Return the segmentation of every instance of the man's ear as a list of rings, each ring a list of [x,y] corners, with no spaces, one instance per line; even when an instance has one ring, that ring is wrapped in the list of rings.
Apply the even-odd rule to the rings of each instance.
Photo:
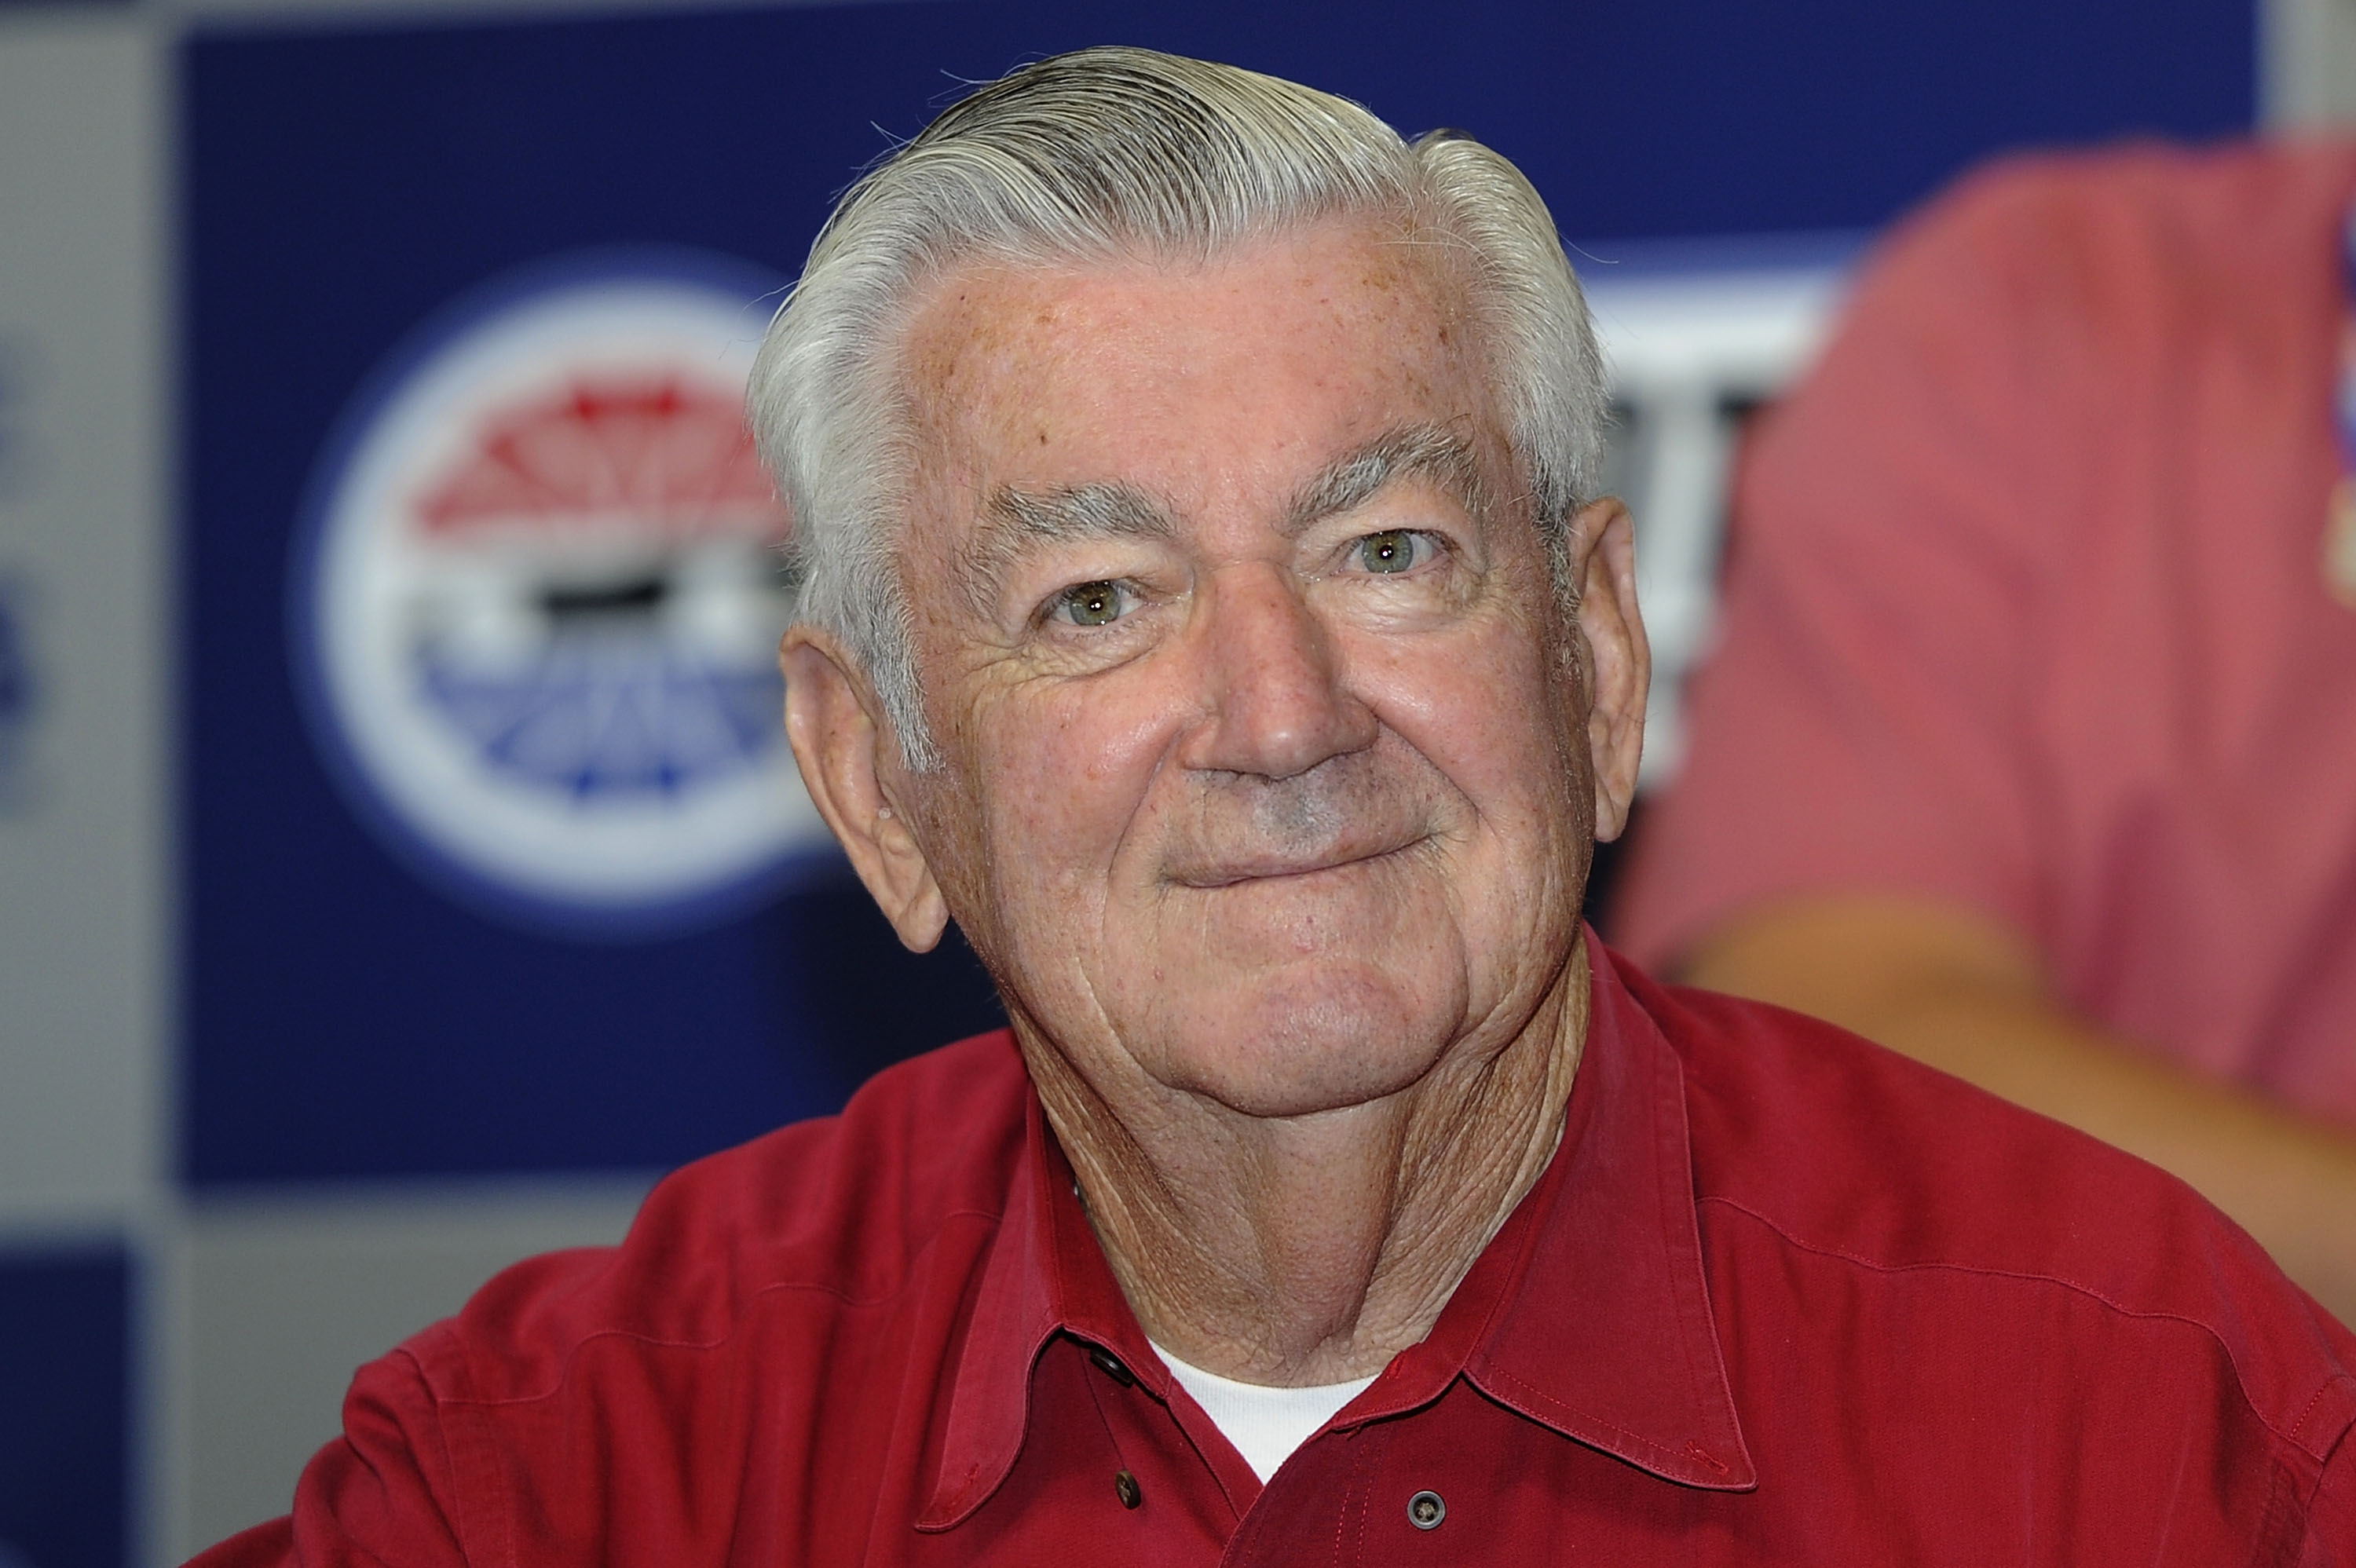
[[[1609,496],[1584,507],[1571,522],[1571,567],[1580,586],[1578,625],[1589,650],[1588,735],[1596,788],[1596,836],[1599,841],[1613,840],[1624,830],[1638,773],[1650,675],[1650,652],[1637,602],[1633,524],[1625,505]]]
[[[937,881],[910,819],[896,740],[880,720],[873,692],[838,644],[819,628],[798,624],[787,632],[778,653],[787,688],[785,721],[790,744],[807,790],[825,822],[846,850],[861,880],[908,948],[921,954],[936,946],[945,929],[948,913]]]

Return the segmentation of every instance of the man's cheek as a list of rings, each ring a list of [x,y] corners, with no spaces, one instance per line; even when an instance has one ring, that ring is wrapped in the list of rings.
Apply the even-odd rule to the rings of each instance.
[[[1532,715],[1548,713],[1557,699],[1527,658],[1501,657],[1481,640],[1468,639],[1452,646],[1418,650],[1414,657],[1393,659],[1374,672],[1365,686],[1372,707],[1462,787],[1474,776],[1515,777],[1517,755],[1525,755],[1547,727],[1529,723]]]
[[[1019,856],[1021,876],[1055,878],[1060,869],[1092,861],[1098,842],[1118,837],[1119,814],[1105,776],[1104,757],[1086,741],[1084,728],[1057,726],[1042,732],[1025,727],[1018,739],[1001,739],[985,765],[995,821],[989,836],[988,852],[1001,864]]]

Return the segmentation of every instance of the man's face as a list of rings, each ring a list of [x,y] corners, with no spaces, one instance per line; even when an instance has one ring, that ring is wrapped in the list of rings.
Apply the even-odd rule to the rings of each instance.
[[[1316,228],[1203,267],[966,268],[930,293],[906,343],[919,470],[902,553],[921,675],[947,768],[897,783],[945,901],[1005,985],[1017,1023],[1110,1098],[1153,1082],[1254,1115],[1300,1115],[1364,1103],[1409,1087],[1452,1051],[1498,1050],[1523,1028],[1573,955],[1594,798],[1573,642],[1507,455],[1484,365],[1445,276],[1421,250],[1365,227]]]

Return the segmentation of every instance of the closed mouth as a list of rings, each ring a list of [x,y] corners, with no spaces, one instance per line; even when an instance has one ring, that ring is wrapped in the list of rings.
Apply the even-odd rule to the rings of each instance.
[[[1208,891],[1250,882],[1301,879],[1329,871],[1344,869],[1396,856],[1423,841],[1427,835],[1420,834],[1403,839],[1369,845],[1343,847],[1313,856],[1274,855],[1227,859],[1173,871],[1167,880],[1173,885]]]

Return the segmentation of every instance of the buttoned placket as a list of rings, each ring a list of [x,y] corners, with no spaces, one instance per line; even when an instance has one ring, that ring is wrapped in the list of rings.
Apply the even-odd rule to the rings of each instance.
[[[1217,1560],[1223,1564],[1271,1564],[1298,1562],[1303,1541],[1331,1541],[1336,1563],[1414,1561],[1438,1563],[1472,1560],[1454,1548],[1463,1528],[1451,1532],[1444,1487],[1452,1477],[1433,1466],[1431,1445],[1414,1438],[1415,1413],[1391,1419],[1330,1426],[1312,1437],[1268,1482],[1242,1504]],[[1087,1383],[1110,1446],[1108,1508],[1138,1513],[1150,1529],[1159,1487],[1148,1487],[1145,1477],[1203,1468],[1202,1480],[1216,1485],[1233,1448],[1225,1445],[1213,1463],[1215,1428],[1173,1381],[1160,1397],[1113,1351],[1094,1343],[1075,1341],[1092,1370]],[[1563,1441],[1539,1424],[1498,1410],[1498,1419],[1525,1424],[1540,1441]],[[1157,1435],[1171,1447],[1149,1455],[1135,1445]]]
[[[1034,1377],[1058,1354],[1071,1358],[1049,1381],[1065,1393],[1029,1413],[1032,1429],[1049,1432],[1074,1416],[1072,1370],[1080,1374],[1104,1435],[1091,1474],[1071,1474],[1076,1494],[1179,1553],[1164,1561],[1298,1562],[1305,1541],[1335,1563],[1494,1561],[1559,1538],[1550,1518],[1575,1512],[1578,1494],[1614,1491],[1631,1466],[1673,1486],[1740,1491],[1757,1484],[1729,1399],[1696,1248],[1682,1082],[1670,1048],[1630,998],[1605,984],[1557,1162],[1483,1253],[1435,1328],[1263,1485],[1149,1348],[1111,1277],[1062,1157],[1033,1104],[1036,1206],[1009,1216],[1006,1239],[1025,1248],[995,1264],[977,1319],[1000,1344],[1042,1344]],[[995,1415],[951,1444],[983,1459],[948,1469],[925,1529],[945,1530],[988,1497],[1018,1453],[1023,1424]],[[1019,1412],[1023,1396],[973,1381],[974,1413]],[[1638,1353],[1565,1358],[1565,1331],[1572,1323],[1600,1349]],[[1597,1255],[1613,1261],[1611,1290],[1592,1275]]]

